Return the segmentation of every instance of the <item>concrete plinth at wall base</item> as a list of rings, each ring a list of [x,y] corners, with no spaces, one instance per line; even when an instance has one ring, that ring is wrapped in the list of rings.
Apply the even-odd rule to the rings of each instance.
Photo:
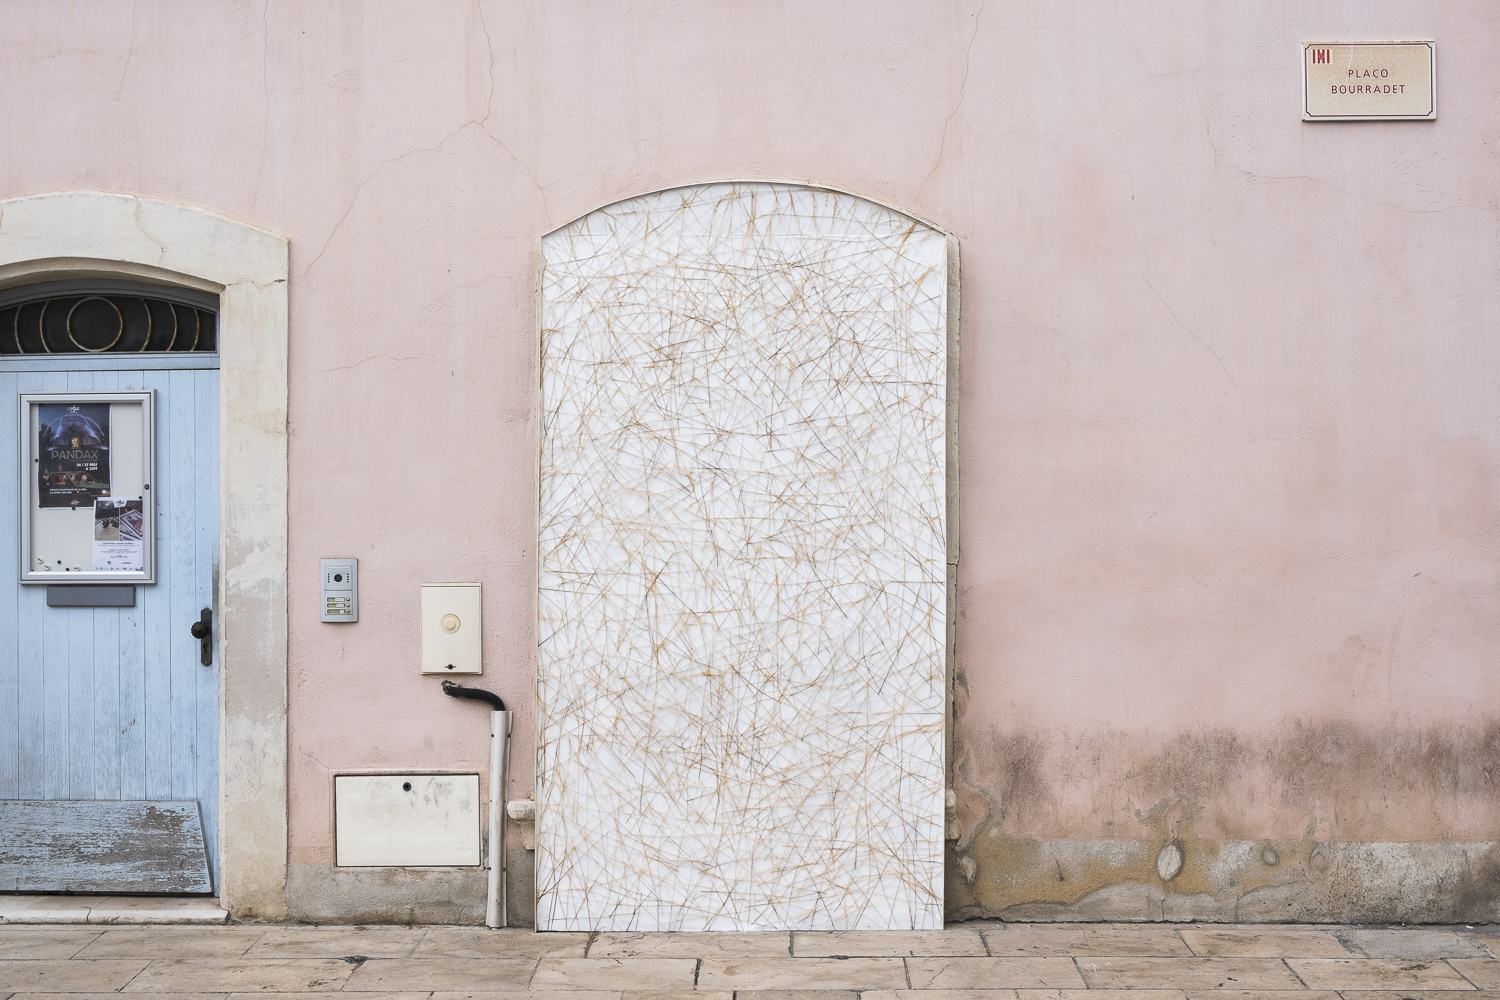
[[[0,924],[224,924],[229,916],[216,897],[66,895],[0,894]]]
[[[1041,841],[983,832],[957,849],[949,844],[946,893],[948,921],[998,918],[1010,921],[1199,921],[1269,923],[1492,923],[1500,921],[1500,848],[1493,844],[1337,843],[1306,841],[1214,841],[1192,838],[1173,843],[1126,840]],[[292,865],[288,877],[289,919],[311,923],[484,924],[485,876],[483,869],[341,868],[330,865]],[[508,923],[516,927],[534,926],[534,853],[515,848],[508,852]]]
[[[1492,843],[1337,843],[1309,841],[1223,841],[1031,840],[983,830],[969,841],[949,845],[946,887],[947,920],[998,918],[1010,921],[1175,921],[1353,923],[1490,923],[1500,920],[1500,849]]]
[[[480,868],[360,868],[302,864],[289,866],[287,889],[289,919],[300,922],[350,924],[449,924],[484,925],[486,901],[486,872]],[[522,849],[508,850],[507,922],[509,926],[533,926],[535,921],[533,852]]]

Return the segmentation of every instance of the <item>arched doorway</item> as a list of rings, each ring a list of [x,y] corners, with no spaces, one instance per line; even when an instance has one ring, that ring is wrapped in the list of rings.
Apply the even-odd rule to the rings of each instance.
[[[945,234],[887,207],[833,190],[774,183],[722,183],[670,189],[604,207],[542,239],[538,681],[537,916],[539,930],[931,929],[942,925],[946,575],[946,459],[949,241]]]
[[[239,919],[276,919],[286,914],[287,806],[286,790],[287,342],[288,243],[285,238],[206,211],[136,196],[95,192],[64,192],[0,200],[0,291],[54,281],[130,281],[217,297],[218,412],[217,473],[220,499],[213,659],[218,663],[218,850],[221,874],[214,887],[224,908]],[[19,742],[0,740],[0,798],[21,799]],[[19,696],[19,676],[0,674],[0,690]],[[33,364],[0,360],[0,367]],[[46,379],[71,377],[54,371]]]

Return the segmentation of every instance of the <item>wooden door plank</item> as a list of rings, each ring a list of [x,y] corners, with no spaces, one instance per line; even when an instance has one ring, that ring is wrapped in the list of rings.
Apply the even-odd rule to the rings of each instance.
[[[45,892],[158,892],[207,893],[212,891],[196,801],[100,801],[0,800],[0,891]]]
[[[119,798],[130,800],[147,798],[146,761],[146,724],[147,702],[143,593],[154,588],[138,586],[136,606],[118,609],[118,640],[120,785]],[[136,391],[148,388],[138,372],[118,372],[115,387],[118,391]]]
[[[108,649],[109,626],[118,613],[109,608],[89,608],[81,618],[79,631],[71,637],[70,663],[79,682],[72,694],[78,719],[86,720],[85,726],[76,725],[71,735],[74,774],[86,772],[82,785],[73,784],[69,798],[115,799],[119,797],[117,744],[113,737],[118,709],[118,673],[113,651]],[[71,373],[69,390],[82,392],[108,390],[114,387],[113,373],[89,371]],[[92,535],[92,510],[79,513],[90,522],[82,527],[86,534]],[[82,568],[92,569],[91,561]]]
[[[195,585],[198,595],[195,606],[213,609],[214,650],[212,666],[198,668],[196,716],[199,735],[197,791],[211,871],[217,885],[218,867],[219,675],[218,638],[222,627],[216,595],[218,572],[218,495],[219,445],[218,426],[219,370],[192,371],[194,395],[195,460],[193,468],[196,479],[195,538]]]
[[[44,726],[42,744],[45,784],[43,797],[61,799],[69,795],[69,765],[70,677],[68,671],[68,646],[65,626],[61,626],[61,620],[71,609],[45,609],[60,612],[59,618],[40,623],[42,654],[41,658]]]
[[[18,796],[24,798],[40,798],[45,796],[48,784],[48,759],[46,753],[47,694],[43,616],[45,612],[43,588],[14,585],[17,605],[17,667],[19,679],[20,739],[20,766]],[[43,391],[43,377],[35,372],[17,375],[15,386],[17,393]]]
[[[61,640],[66,643],[68,671],[68,780],[66,798],[89,799],[95,797],[94,708],[93,608],[51,609],[63,613],[48,624],[53,629],[60,620],[62,628]],[[72,392],[93,390],[93,372],[68,372],[66,390]],[[92,510],[81,507],[68,515],[79,520],[78,531],[92,533]]]
[[[167,520],[164,485],[170,478],[170,453],[166,446],[163,405],[168,389],[166,372],[145,372],[143,388],[155,389],[158,410],[154,437],[156,478],[153,487],[157,552],[157,584],[138,588],[138,612],[143,622],[144,669],[147,700],[144,719],[146,756],[145,793],[150,800],[174,798],[173,787],[170,637],[170,610],[167,592],[174,577],[174,567],[166,555],[170,526]]]
[[[120,695],[120,799],[146,799],[146,693],[145,656],[141,610],[140,591],[148,588],[137,587],[137,606],[120,609],[118,632]]]
[[[93,797],[103,799],[121,799],[121,759],[120,755],[122,731],[121,714],[120,609],[112,607],[92,608],[94,621],[92,658],[94,671],[93,712],[94,726],[92,743],[95,765]]]
[[[49,609],[62,615],[64,634],[61,638],[67,647],[69,716],[68,721],[68,773],[67,798],[95,798],[94,705],[94,609],[90,608]],[[81,511],[71,512],[70,516],[92,518],[91,510],[86,514]]]
[[[122,628],[126,628],[126,612],[134,609],[112,608],[93,608],[94,637],[93,660],[95,682],[93,751],[95,764],[95,799],[137,799],[145,795],[137,779],[127,793],[127,774],[138,774],[141,763],[139,752],[133,757],[127,752],[127,744],[140,742],[130,737],[137,715],[133,699],[139,697],[138,680],[132,676],[132,664],[122,658]],[[88,388],[94,391],[120,391],[122,381],[120,371],[90,371]]]
[[[15,611],[19,601],[18,587],[13,584],[8,593],[0,591],[0,601],[6,606],[0,617],[0,798],[16,798],[20,797],[21,739],[20,669],[18,656],[19,640]],[[13,497],[0,499],[0,573],[15,574],[18,564],[18,513]],[[17,463],[16,405],[10,405],[7,416],[0,418],[0,469],[16,469]],[[0,405],[16,399],[16,375],[0,372]],[[0,476],[0,485],[8,478]]]
[[[68,781],[66,798],[90,799],[95,797],[96,752],[93,744],[95,683],[94,656],[94,608],[61,609],[62,634],[59,638],[66,644],[68,671]],[[72,392],[93,391],[93,372],[68,372],[66,390]],[[70,511],[69,516],[79,520],[79,531],[92,533],[92,507]]]
[[[170,478],[163,482],[164,521],[169,531],[163,542],[165,559],[173,565],[173,576],[168,587],[170,620],[168,625],[171,671],[171,721],[173,756],[172,798],[197,798],[197,763],[196,690],[200,666],[197,641],[190,635],[190,624],[199,617],[192,606],[195,595],[195,539],[191,524],[196,504],[194,489],[196,481],[191,467],[195,457],[193,446],[194,403],[191,371],[168,371],[168,396],[160,408],[166,423],[168,457],[163,467],[170,471]]]
[[[70,789],[69,755],[70,751],[69,726],[71,715],[70,693],[71,689],[68,658],[67,609],[55,618],[48,613],[59,609],[41,609],[36,622],[42,645],[41,667],[44,704],[43,761],[45,778],[42,798],[63,799],[68,797]],[[42,392],[62,392],[68,389],[67,372],[48,372],[42,376]],[[39,588],[30,587],[32,600],[37,600]]]

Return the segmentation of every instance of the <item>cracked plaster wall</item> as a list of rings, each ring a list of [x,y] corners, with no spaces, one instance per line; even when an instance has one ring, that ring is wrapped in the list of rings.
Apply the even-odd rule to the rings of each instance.
[[[959,800],[948,895],[953,914],[1028,914],[1041,903],[1141,919],[1181,911],[1121,901],[1175,896],[1232,902],[1253,885],[1262,841],[1301,859],[1283,875],[1289,917],[1395,916],[1374,863],[1338,861],[1381,846],[1442,913],[1481,917],[1496,897],[1481,857],[1500,825],[1495,742],[1500,482],[1497,243],[1498,11],[1462,0],[1207,4],[1176,0],[915,4],[640,3],[607,17],[593,3],[198,3],[13,0],[0,24],[0,195],[79,189],[122,191],[199,206],[290,237],[290,859],[309,870],[332,863],[331,776],[334,769],[485,768],[487,736],[481,711],[443,699],[416,670],[416,584],[430,579],[485,582],[486,676],[518,708],[513,798],[530,791],[536,554],[536,264],[539,237],[603,205],[671,185],[739,177],[806,179],[883,200],[956,235],[963,246],[959,607],[954,742]],[[1435,37],[1441,114],[1435,123],[1302,124],[1296,114],[1301,39]],[[317,557],[361,558],[362,622],[348,629],[315,622]],[[1152,873],[1173,830],[1185,861],[1172,881]],[[323,898],[292,906],[326,915]]]

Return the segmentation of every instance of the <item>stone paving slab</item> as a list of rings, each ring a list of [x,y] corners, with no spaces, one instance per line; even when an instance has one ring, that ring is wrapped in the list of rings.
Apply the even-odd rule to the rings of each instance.
[[[584,958],[592,935],[582,933],[538,933],[522,928],[492,929],[465,927],[440,926],[429,928],[409,957],[416,959],[443,958],[509,959],[553,957],[566,958]]]
[[[1491,960],[1449,959],[1447,963],[1480,990],[1500,990],[1500,961]]]
[[[407,958],[426,935],[426,929],[399,927],[341,927],[333,928],[311,927],[279,928],[269,928],[243,953],[246,958],[342,958],[348,956],[362,956],[366,958]]]
[[[908,985],[905,965],[901,958],[873,957],[838,959],[828,958],[757,957],[745,959],[706,959],[701,962],[697,983],[701,989],[732,990],[862,990],[903,988]]]
[[[1318,958],[1350,957],[1351,953],[1331,931],[1307,929],[1185,927],[1178,932],[1195,955],[1206,957],[1295,957]]]
[[[117,992],[99,993],[19,993],[11,995],[0,992],[0,998],[11,1000],[59,1000],[64,997],[68,1000],[120,1000],[121,994]],[[226,993],[174,993],[166,995],[172,1000],[229,1000],[234,995]],[[261,999],[294,996],[301,1000],[316,1000],[320,994],[299,993],[295,994],[263,993],[255,993],[254,996]],[[343,996],[340,994],[323,994],[323,996]]]
[[[985,956],[989,953],[978,929],[954,928],[937,931],[901,931],[895,932],[873,931],[793,932],[792,937],[792,954],[797,957],[860,957]]]
[[[1338,992],[1304,990],[1298,991],[1247,990],[1186,990],[1186,1000],[1340,1000],[1341,996]],[[1355,995],[1360,1000],[1367,1000],[1368,994],[1360,993]]]
[[[146,965],[146,961],[24,960],[0,960],[0,994],[11,992],[39,992],[52,993],[117,991],[137,976]]]
[[[950,958],[907,959],[911,989],[1055,989],[1082,988],[1086,985],[1071,957],[1022,957]]]
[[[1385,929],[1343,928],[1337,932],[1338,938],[1345,943],[1353,954],[1374,958],[1405,959],[1472,958],[1496,958],[1481,936],[1448,929],[1407,928]]]
[[[600,932],[586,950],[588,958],[726,958],[752,956],[789,957],[791,935],[787,932],[749,933],[726,932],[722,933],[634,933]]]
[[[1423,989],[1434,990],[1464,990],[1473,988],[1467,980],[1444,961],[1392,961],[1377,959],[1286,959],[1287,963],[1310,989],[1349,991]]]
[[[238,958],[267,933],[266,929],[251,927],[150,927],[133,926],[106,928],[72,957],[83,959],[174,958]]]
[[[521,990],[517,991],[437,991],[430,994],[430,1000],[526,1000],[530,998],[544,998],[548,1000],[620,1000],[621,991],[583,991]],[[370,1000],[383,1000],[391,994],[363,995]],[[345,993],[337,995],[344,1000],[348,1000],[351,996],[357,999],[362,995]],[[679,996],[682,994],[665,994],[669,996]]]
[[[0,960],[17,959],[70,959],[101,934],[103,929],[61,928],[48,926],[35,928],[29,927],[6,927],[0,935]]]
[[[541,960],[531,981],[533,987],[604,990],[615,988],[670,990],[693,989],[698,961],[692,958],[566,959],[548,957]]]
[[[453,958],[434,960],[404,959],[371,959],[354,968],[344,989],[348,992],[441,991],[461,991],[478,987],[491,991],[526,990],[536,966],[536,959],[465,959]]]
[[[518,991],[437,991],[430,994],[430,1000],[526,1000],[530,998],[544,998],[548,1000],[620,1000],[622,994],[619,990],[597,991],[544,990],[540,991],[522,990]],[[351,994],[338,994],[344,1000],[361,997],[359,993]],[[376,994],[372,997],[367,993],[366,998],[383,1000],[391,994]],[[683,994],[664,994],[668,996],[680,996]]]
[[[223,995],[226,1000],[289,1000],[350,1000],[351,994],[343,992],[297,992],[291,993],[256,992],[252,993],[231,993]],[[375,995],[381,1000],[428,1000],[430,995],[426,991],[401,993],[384,993]],[[168,1000],[181,1000],[182,994],[167,994]],[[516,1000],[516,994],[507,994],[512,1000]],[[54,996],[51,1000],[60,1000]]]
[[[1304,986],[1281,959],[1273,958],[1163,958],[1123,956],[1119,957],[1079,957],[1078,966],[1090,988],[1146,989],[1164,989],[1303,990]]]
[[[1183,990],[1091,990],[1084,992],[1073,990],[1023,990],[1017,990],[1018,1000],[1184,1000]]]
[[[285,992],[326,992],[339,990],[355,968],[352,964],[337,960],[266,959],[262,960],[186,958],[153,960],[123,988],[122,992],[135,993],[226,992],[248,991]]]
[[[524,929],[429,926],[185,925],[80,926],[13,924],[0,926],[0,1000],[30,1000],[152,994],[175,1000],[242,1000],[249,997],[322,1000],[363,995],[377,1000],[923,1000],[1356,1000],[1500,1000],[1500,964],[1493,927],[1322,927],[1287,925],[961,924],[943,931],[684,934],[540,934]]]
[[[1153,956],[1189,956],[1193,954],[1174,927],[1169,925],[1002,924],[983,927],[982,933],[992,956],[1023,955],[1046,956],[1070,955]]]

